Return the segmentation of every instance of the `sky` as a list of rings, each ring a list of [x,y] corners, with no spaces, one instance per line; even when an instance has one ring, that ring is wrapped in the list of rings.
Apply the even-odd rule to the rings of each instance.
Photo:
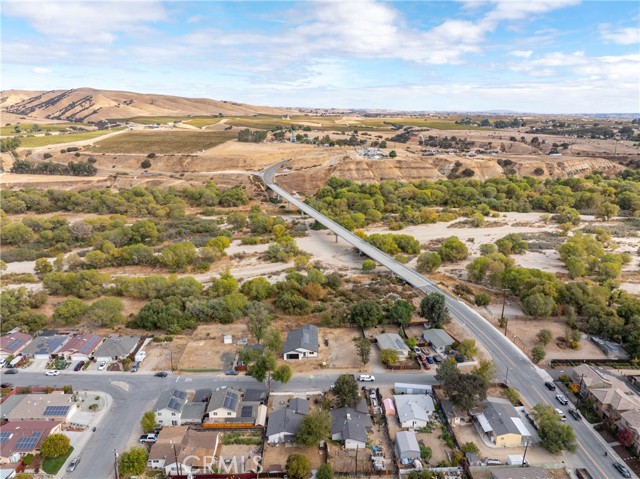
[[[83,87],[219,99],[272,106],[440,111],[479,111],[502,110],[545,113],[635,113],[640,111],[640,1],[527,0],[400,1],[356,0],[280,2],[246,1],[159,1],[155,0],[65,1],[1,0],[1,55],[2,89],[51,90]]]

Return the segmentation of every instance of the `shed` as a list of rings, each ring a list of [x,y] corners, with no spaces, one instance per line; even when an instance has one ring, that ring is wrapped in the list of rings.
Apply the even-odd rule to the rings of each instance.
[[[383,400],[383,405],[385,413],[385,415],[390,416],[395,416],[396,412],[396,410],[392,399],[390,398],[386,398],[384,399]]]
[[[432,386],[430,385],[417,384],[403,383],[394,383],[394,390],[396,394],[430,394],[432,391]]]
[[[396,441],[396,451],[400,460],[407,459],[411,460],[420,459],[420,448],[414,431],[400,431],[396,433],[395,443]]]
[[[233,342],[232,335],[224,335],[223,339],[223,343],[226,344],[233,344]]]

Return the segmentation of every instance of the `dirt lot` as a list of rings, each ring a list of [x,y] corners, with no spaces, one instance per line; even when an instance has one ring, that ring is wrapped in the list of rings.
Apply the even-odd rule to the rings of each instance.
[[[150,342],[146,347],[147,356],[140,366],[140,371],[144,371],[163,370],[167,371],[171,370],[171,357],[173,354],[173,365],[175,369],[178,364],[178,360],[182,355],[190,339],[185,336],[173,336],[173,342],[161,343]]]
[[[243,473],[248,471],[255,470],[260,463],[258,460],[260,456],[260,446],[250,445],[235,445],[221,445],[217,453],[219,464],[225,464],[225,467],[230,467],[229,472]]]
[[[310,460],[312,469],[316,469],[322,464],[326,462],[323,450],[316,446],[306,448],[283,445],[272,446],[265,444],[263,456],[263,464],[266,470],[270,465],[279,464],[284,469],[287,459],[292,454],[301,454],[305,456]]]
[[[209,324],[199,326],[190,338],[184,350],[177,363],[180,370],[223,370],[226,366],[224,360],[225,356],[235,356],[235,353],[241,348],[237,344],[237,340],[241,338],[247,338],[246,326],[243,323],[239,322],[234,324]],[[233,344],[223,344],[223,335],[231,335],[233,339]]]

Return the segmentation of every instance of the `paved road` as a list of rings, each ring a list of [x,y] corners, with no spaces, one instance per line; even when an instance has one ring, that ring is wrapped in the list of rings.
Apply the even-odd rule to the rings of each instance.
[[[260,175],[267,186],[285,200],[329,229],[341,238],[416,288],[426,293],[437,292],[444,294],[451,316],[469,330],[478,341],[490,351],[500,376],[505,379],[508,370],[508,383],[518,389],[525,401],[532,405],[544,402],[560,407],[555,400],[555,395],[544,386],[544,381],[550,378],[547,373],[534,365],[524,353],[471,307],[438,288],[435,283],[376,248],[298,199],[276,184],[275,179],[278,169],[288,162],[284,161],[265,169]],[[604,456],[605,449],[611,457],[616,457],[614,452],[594,432],[586,423],[572,421],[578,444],[578,451],[574,454],[566,453],[563,460],[571,467],[586,467],[594,477],[605,479],[618,476],[617,471],[612,466],[612,460]]]
[[[63,386],[71,383],[75,391],[104,391],[112,397],[112,405],[99,424],[95,433],[86,431],[91,437],[84,448],[69,459],[81,455],[81,462],[74,473],[65,473],[66,464],[58,476],[73,479],[102,479],[114,477],[114,447],[120,452],[126,449],[130,438],[140,432],[139,425],[142,415],[151,408],[161,391],[173,387],[178,387],[184,389],[215,388],[222,386],[231,386],[243,388],[260,387],[260,383],[247,376],[194,375],[190,376],[170,375],[166,378],[157,378],[148,373],[118,373],[85,371],[81,372],[63,371],[59,377],[47,377],[41,372],[31,372],[22,371],[16,376],[3,376],[3,381],[10,382],[17,387],[33,385],[48,386]],[[337,380],[338,374],[318,374],[302,377],[294,376],[288,384],[272,383],[272,391],[310,391],[327,390]],[[385,373],[376,375],[376,385],[391,385],[398,381],[416,384],[436,384],[433,375],[414,373],[396,374]]]

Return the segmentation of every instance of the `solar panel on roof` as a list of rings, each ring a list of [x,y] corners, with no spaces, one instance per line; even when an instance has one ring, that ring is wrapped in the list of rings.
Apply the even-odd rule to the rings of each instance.
[[[30,450],[34,449],[41,435],[41,431],[34,431],[30,437],[25,437],[18,440],[16,445],[16,449],[21,450]]]
[[[4,444],[12,435],[12,433],[8,432],[4,431],[6,432],[0,432],[0,445]]]
[[[181,408],[181,404],[176,399],[172,398],[169,402],[167,407],[170,409],[177,411],[179,411]]]
[[[238,397],[239,396],[235,393],[231,392],[228,391],[225,396],[223,403],[223,407],[229,409],[235,410],[237,405]]]
[[[45,416],[66,416],[70,410],[70,406],[47,406],[43,414]]]
[[[181,399],[185,399],[186,397],[186,392],[178,390],[175,390],[173,394],[173,396],[177,397]]]
[[[245,418],[252,417],[253,406],[243,406],[241,410],[241,417]]]

